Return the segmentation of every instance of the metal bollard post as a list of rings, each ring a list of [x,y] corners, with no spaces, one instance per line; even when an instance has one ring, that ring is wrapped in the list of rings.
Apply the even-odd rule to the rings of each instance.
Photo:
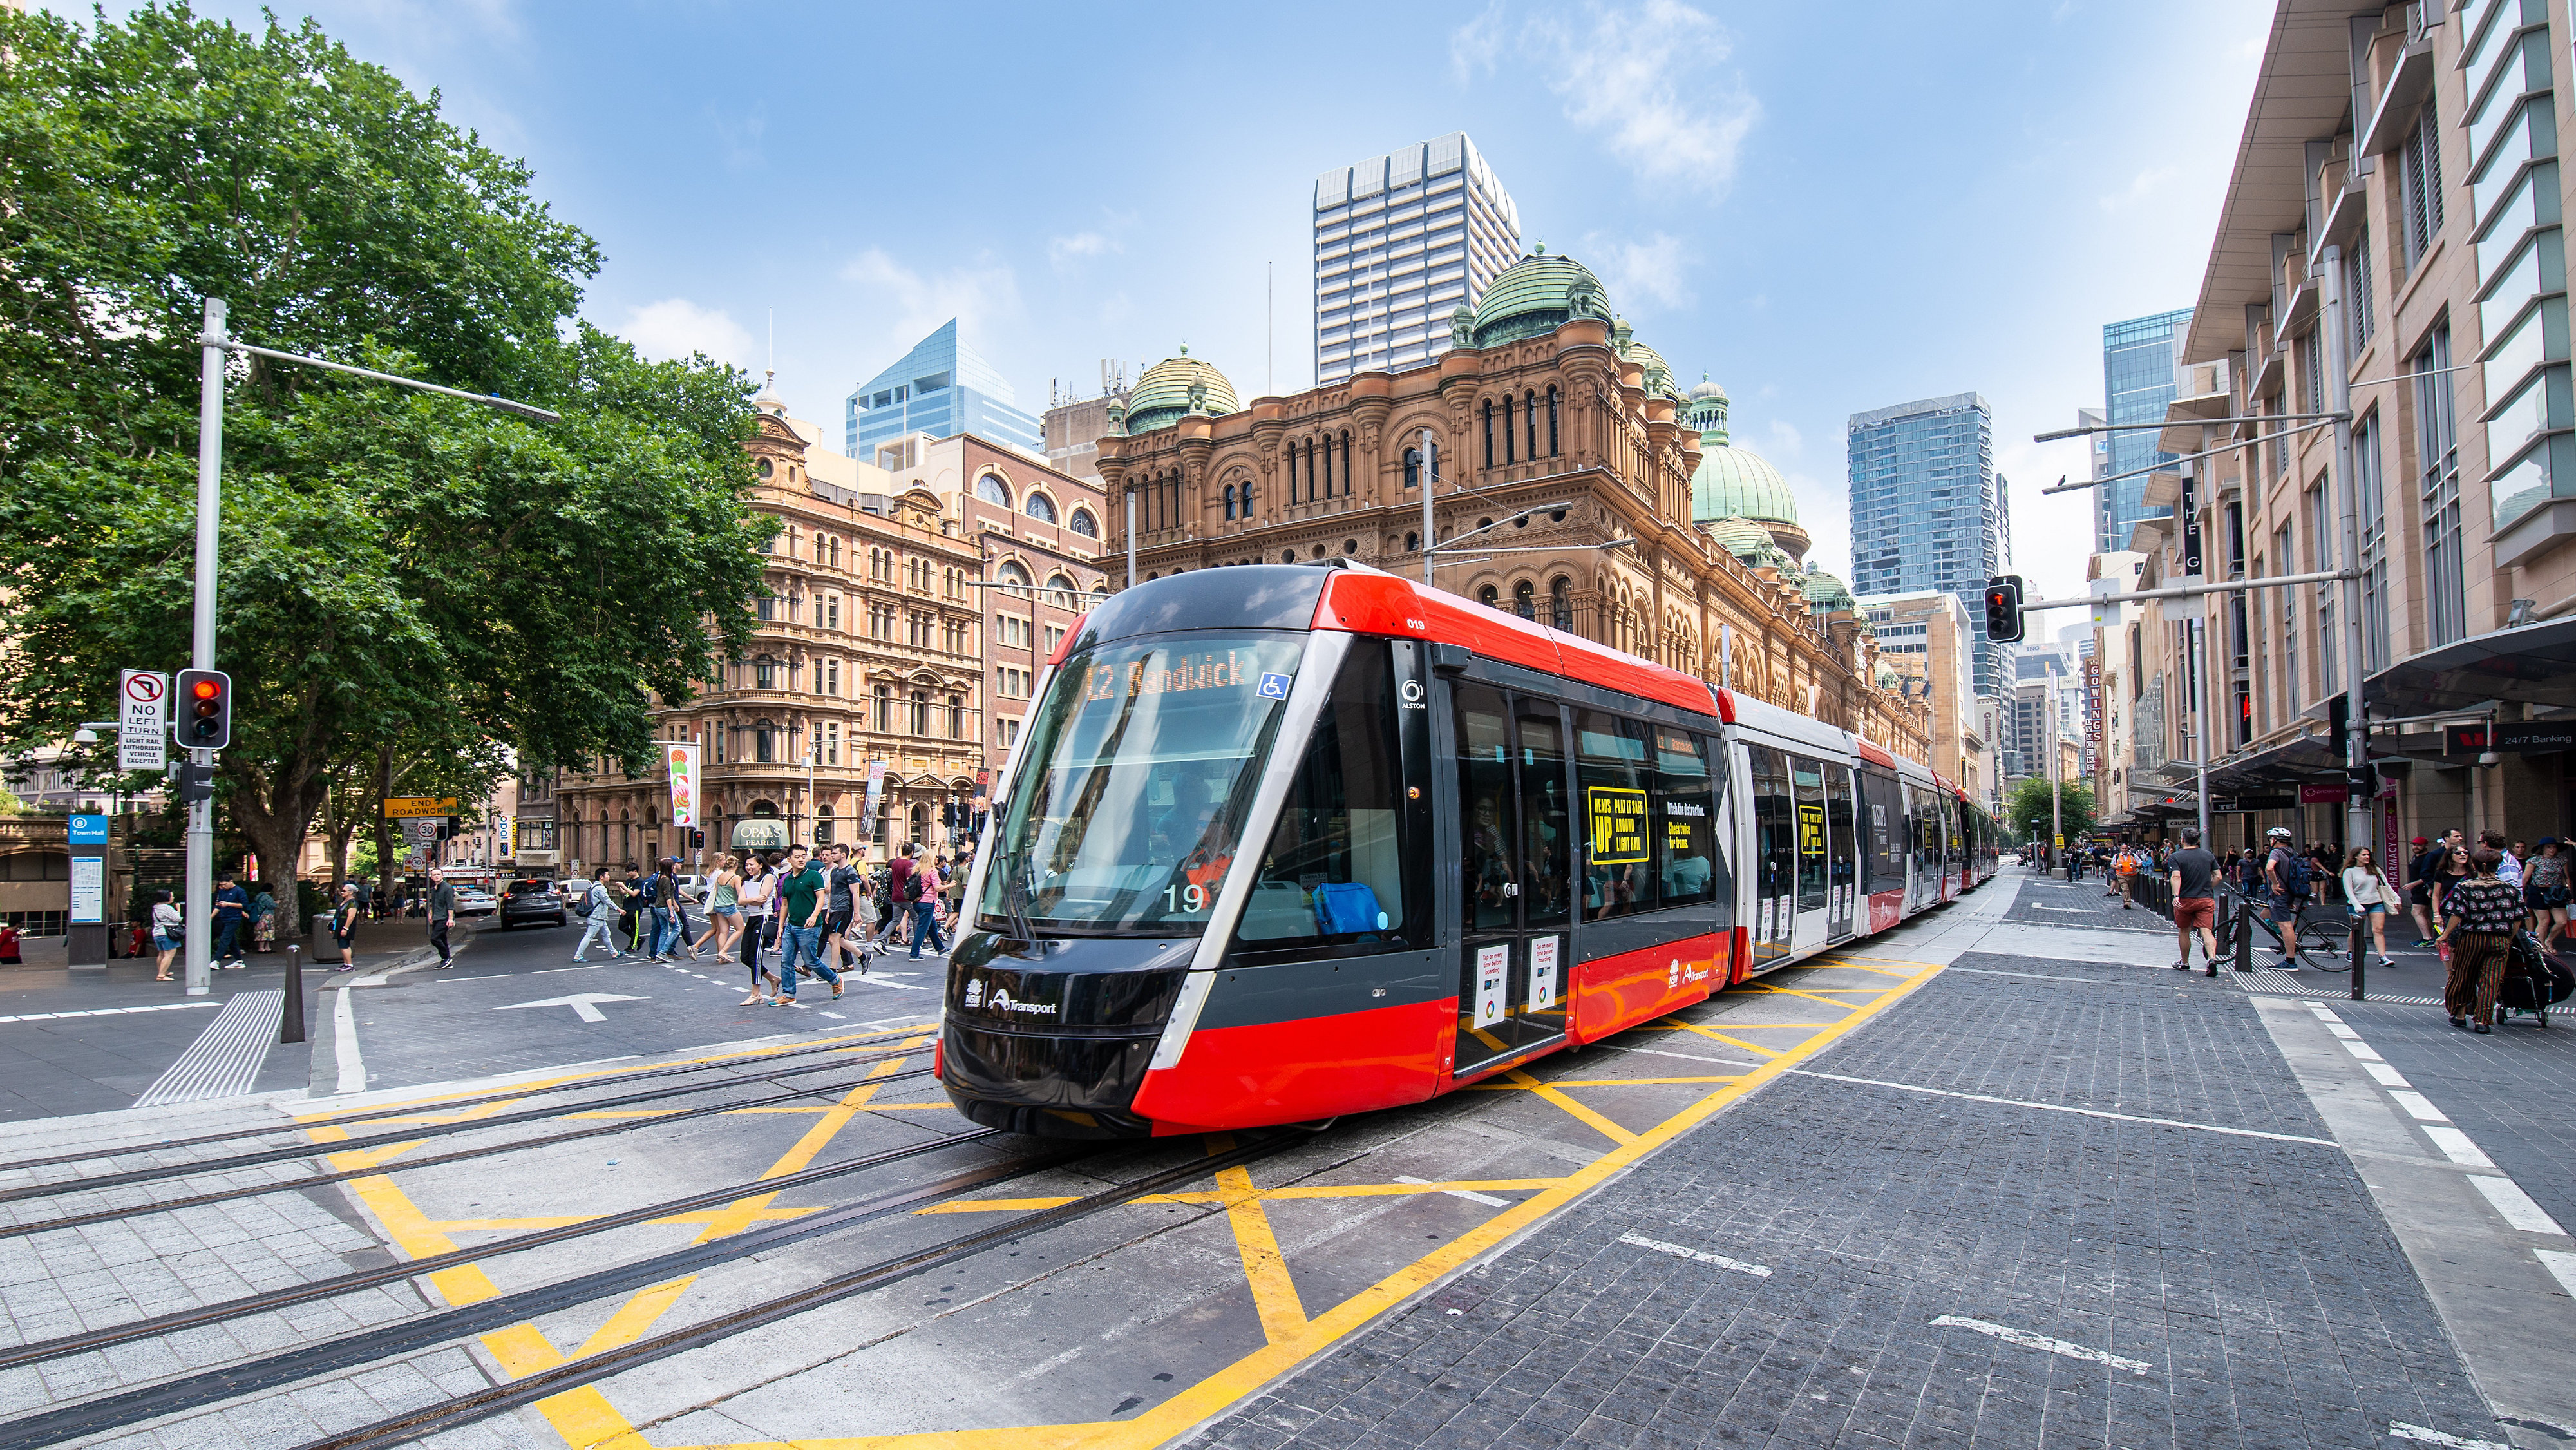
[[[2368,918],[2366,913],[2354,920],[2351,929],[2351,978],[2350,999],[2356,1001],[2365,1000],[2365,935]]]
[[[2231,899],[2222,888],[2215,903],[2216,921],[2215,943],[2224,943],[2229,941],[2234,922],[2231,912]],[[2218,958],[2213,951],[2208,956],[2205,969],[2206,977],[2215,978],[2218,974]]]
[[[285,974],[279,1039],[280,1043],[298,1043],[306,1040],[306,1025],[300,963],[300,942],[290,941]]]
[[[2235,943],[2233,970],[2240,973],[2252,972],[2252,954],[2256,907],[2254,898],[2248,894],[2239,901],[2238,928]]]

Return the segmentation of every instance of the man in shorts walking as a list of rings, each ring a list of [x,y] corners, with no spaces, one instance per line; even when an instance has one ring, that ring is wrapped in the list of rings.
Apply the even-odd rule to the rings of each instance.
[[[857,911],[857,892],[864,880],[863,873],[851,864],[849,847],[836,843],[825,848],[828,899],[823,938],[827,954],[839,965],[846,965],[847,958],[855,958],[858,973],[865,976],[869,958],[864,925],[857,926],[858,936],[851,936]]]
[[[2183,848],[2173,853],[2168,862],[2174,903],[2172,918],[2177,931],[2179,956],[2173,967],[2177,971],[2190,971],[2193,933],[2198,932],[2208,964],[2214,969],[2219,958],[2215,935],[2217,859],[2200,846],[2199,828],[2187,825],[2179,832]]]

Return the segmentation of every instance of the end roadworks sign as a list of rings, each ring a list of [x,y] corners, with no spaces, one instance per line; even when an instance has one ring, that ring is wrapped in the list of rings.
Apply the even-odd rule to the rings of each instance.
[[[458,799],[453,797],[393,797],[383,801],[385,818],[389,820],[417,819],[448,816],[460,813]]]

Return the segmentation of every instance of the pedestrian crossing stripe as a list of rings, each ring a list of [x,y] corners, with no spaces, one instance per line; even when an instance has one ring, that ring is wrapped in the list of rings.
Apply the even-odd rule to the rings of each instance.
[[[147,1012],[219,1007],[223,1003],[212,1001],[175,1002],[112,1008],[76,1010],[48,1013],[30,1013],[0,1017],[0,1023],[10,1023],[75,1018]]]

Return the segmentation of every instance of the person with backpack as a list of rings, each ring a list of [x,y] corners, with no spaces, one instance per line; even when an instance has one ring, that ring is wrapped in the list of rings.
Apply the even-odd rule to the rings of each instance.
[[[2270,901],[2271,917],[2279,936],[2280,961],[2278,970],[2301,971],[2292,948],[2300,904],[2313,898],[2312,865],[2294,849],[2294,835],[2288,828],[2275,826],[2267,831],[2268,853],[2263,869],[2263,880]]]
[[[907,845],[905,859],[897,865],[909,868],[894,877],[893,892],[897,909],[910,917],[910,960],[919,960],[925,942],[934,943],[933,955],[943,955],[950,949],[937,921],[939,884],[936,871],[921,859],[922,845],[917,842]]]
[[[613,935],[614,928],[620,914],[616,887],[609,879],[609,868],[602,866],[595,868],[580,910],[586,921],[585,930],[571,959],[576,963],[584,962],[589,944],[595,939],[608,951],[610,960],[622,960],[626,954],[617,949]]]

